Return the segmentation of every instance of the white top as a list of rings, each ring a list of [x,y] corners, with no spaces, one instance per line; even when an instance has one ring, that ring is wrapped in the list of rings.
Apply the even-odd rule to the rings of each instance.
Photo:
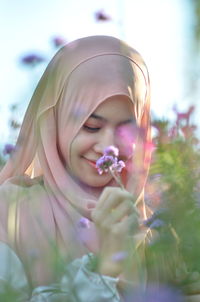
[[[95,257],[92,253],[88,254],[79,259],[76,259],[66,266],[65,272],[59,283],[46,286],[40,286],[34,289],[31,294],[28,282],[22,263],[17,256],[9,246],[1,242],[0,243],[0,297],[5,293],[6,297],[8,296],[8,291],[12,293],[16,302],[84,302],[117,302],[121,301],[116,286],[118,279],[107,276],[103,276],[97,273],[90,271],[91,264]]]

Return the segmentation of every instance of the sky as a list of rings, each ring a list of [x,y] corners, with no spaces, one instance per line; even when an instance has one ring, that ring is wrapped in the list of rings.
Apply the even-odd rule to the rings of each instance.
[[[56,36],[61,36],[68,42],[84,36],[97,35],[111,35],[122,39],[138,50],[146,61],[150,74],[152,90],[152,114],[161,117],[173,117],[172,107],[176,103],[180,109],[187,108],[188,104],[188,88],[185,84],[185,74],[187,70],[188,52],[188,41],[191,29],[189,8],[187,0],[36,0],[32,1],[20,0],[0,0],[0,34],[1,38],[0,75],[0,144],[13,140],[9,133],[8,121],[10,116],[9,107],[16,103],[20,104],[21,119],[33,92],[34,88],[46,65],[44,64],[34,70],[29,70],[20,64],[20,58],[24,55],[36,52],[46,57],[48,62],[55,52],[50,40]],[[112,18],[109,22],[98,22],[95,18],[95,12],[102,10]]]

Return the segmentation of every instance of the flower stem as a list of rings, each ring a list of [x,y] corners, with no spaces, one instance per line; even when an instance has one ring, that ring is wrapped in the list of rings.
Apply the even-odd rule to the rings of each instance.
[[[113,171],[111,167],[109,167],[109,171],[112,176],[120,187],[124,190],[125,189],[123,183],[122,183],[120,175],[118,173]]]

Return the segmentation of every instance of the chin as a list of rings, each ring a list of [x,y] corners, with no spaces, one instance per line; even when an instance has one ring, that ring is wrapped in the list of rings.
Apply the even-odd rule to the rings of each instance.
[[[79,178],[79,181],[77,182],[81,183],[86,186],[91,187],[98,188],[103,187],[107,185],[111,182],[112,178],[108,177],[105,177],[108,175],[101,175],[103,176],[93,174],[88,177],[88,175],[85,176],[87,177],[83,177],[83,175],[80,175],[80,177],[77,177],[77,181]]]
[[[103,180],[103,179],[94,180],[94,179],[86,181],[85,178],[83,181],[86,185],[94,188],[103,188],[110,185],[110,184],[112,180],[113,179],[108,178],[110,179],[105,180],[107,179]]]
[[[91,187],[96,188],[100,188],[98,189],[102,188],[102,189],[110,184],[108,183],[102,183],[104,184],[101,183],[99,184],[90,184]]]

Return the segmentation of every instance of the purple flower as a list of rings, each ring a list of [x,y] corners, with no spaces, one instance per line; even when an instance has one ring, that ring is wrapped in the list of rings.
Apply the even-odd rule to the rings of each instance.
[[[148,226],[152,229],[157,229],[157,230],[165,226],[166,226],[166,224],[163,220],[159,219],[156,219]]]
[[[106,14],[105,13],[103,10],[101,10],[97,12],[96,11],[95,16],[97,21],[110,21],[111,19],[111,17]]]
[[[65,43],[66,45],[66,40],[60,36],[56,36],[58,37],[54,37],[52,40],[53,44],[56,48],[64,45]]]
[[[128,254],[126,251],[121,251],[112,255],[112,259],[113,261],[118,262],[123,260],[127,258]]]
[[[185,300],[182,294],[178,289],[164,285],[159,285],[159,287],[153,284],[149,285],[144,293],[144,290],[139,288],[135,288],[126,295],[124,301],[127,302],[173,302],[171,301],[180,302],[185,302]]]
[[[87,218],[83,217],[81,217],[81,218],[78,222],[78,227],[83,228],[89,228],[90,226],[90,222]]]
[[[104,155],[97,160],[96,163],[96,167],[100,176],[103,172],[107,172],[109,171],[112,176],[122,189],[124,189],[124,187],[119,174],[125,166],[125,163],[121,160],[118,161],[119,149],[113,146],[108,146],[104,151]]]
[[[10,122],[10,126],[14,129],[16,129],[20,128],[21,124],[18,122],[14,120],[11,120]]]
[[[108,172],[109,170],[109,168],[112,172],[116,172],[120,173],[125,166],[125,164],[122,160],[118,161],[119,149],[113,146],[108,146],[104,151],[104,155],[97,160],[96,162],[96,166],[100,175],[104,172]]]
[[[119,161],[117,161],[114,163],[113,164],[111,167],[111,168],[113,172],[116,171],[119,173],[121,173],[122,169],[125,167],[125,163],[121,160]]]
[[[165,208],[159,208],[153,213],[151,217],[150,217],[146,220],[143,222],[145,226],[150,228],[153,229],[157,229],[157,230],[163,227],[167,226],[166,220],[167,222],[169,218],[169,213],[167,209]]]
[[[107,155],[103,155],[103,156],[99,158],[96,162],[96,166],[98,170],[98,172],[100,175],[104,172],[108,172],[109,168],[110,167],[114,164],[116,164],[116,158],[112,157],[114,156]]]
[[[107,146],[109,147],[105,148],[104,153],[104,155],[108,155],[109,157],[109,155],[114,157],[118,157],[119,153],[118,147],[117,149],[116,147],[111,145],[112,146]]]
[[[26,65],[29,66],[34,66],[46,60],[45,59],[45,58],[39,55],[35,54],[30,54],[28,55],[27,55],[23,57],[22,56],[21,62]]]
[[[4,146],[3,153],[5,155],[11,155],[14,150],[15,150],[15,146],[11,144],[7,144]]]
[[[188,111],[184,112],[179,112],[176,107],[175,105],[174,107],[174,112],[175,112],[177,117],[176,124],[179,125],[181,120],[185,120],[186,121],[186,125],[187,125],[189,124],[189,120],[191,115],[193,112],[195,108],[194,106],[190,106],[188,109]]]

